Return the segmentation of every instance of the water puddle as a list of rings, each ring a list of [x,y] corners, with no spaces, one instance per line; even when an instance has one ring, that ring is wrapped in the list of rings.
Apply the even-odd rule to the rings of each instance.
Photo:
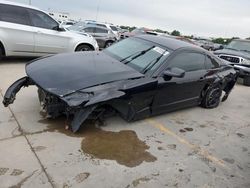
[[[150,148],[144,142],[139,139],[134,131],[129,130],[125,130],[118,132],[105,131],[100,129],[93,128],[90,130],[88,130],[83,139],[81,148],[84,152],[89,154],[95,157],[95,158],[113,160],[118,161],[116,162],[120,164],[129,167],[134,167],[140,165],[143,161],[148,162],[153,162],[158,159],[145,150]]]
[[[143,161],[148,162],[153,162],[157,160],[157,158],[148,152],[149,146],[142,141],[138,138],[136,132],[129,130],[123,130],[119,132],[105,131],[100,128],[96,128],[93,122],[89,121],[85,122],[77,133],[73,133],[69,130],[65,130],[65,118],[58,118],[54,120],[43,119],[45,120],[39,120],[39,123],[43,123],[48,125],[46,130],[49,132],[59,132],[71,137],[76,137],[83,138],[81,144],[81,148],[83,152],[92,156],[99,159],[115,160],[118,164],[124,165],[128,167],[134,167],[140,165]]]

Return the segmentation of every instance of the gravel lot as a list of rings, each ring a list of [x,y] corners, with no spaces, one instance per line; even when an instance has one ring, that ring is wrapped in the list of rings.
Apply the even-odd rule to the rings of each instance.
[[[87,187],[118,188],[177,187],[234,187],[245,188],[250,187],[250,88],[237,84],[227,101],[221,104],[218,108],[209,110],[197,107],[187,109],[131,123],[127,123],[118,117],[108,119],[106,127],[96,128],[91,121],[85,124],[78,134],[73,134],[64,129],[65,123],[64,117],[54,120],[46,120],[40,113],[40,108],[37,95],[37,89],[33,87],[23,89],[18,94],[15,103],[8,108],[4,108],[1,103],[0,108],[0,187],[28,187],[32,188],[47,187]],[[24,69],[27,59],[8,59],[0,62],[0,102],[9,85],[17,79],[25,75]]]

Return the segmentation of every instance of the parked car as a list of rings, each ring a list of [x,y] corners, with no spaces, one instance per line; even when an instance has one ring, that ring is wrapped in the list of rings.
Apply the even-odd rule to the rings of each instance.
[[[1,1],[0,4],[0,57],[7,56],[42,56],[48,54],[54,54],[58,53],[79,51],[92,50],[98,50],[98,45],[96,41],[93,37],[84,35],[77,34],[66,30],[58,25],[60,24],[44,12],[34,7],[16,3],[5,1]]]
[[[125,32],[121,34],[120,39],[124,39],[129,37],[133,37],[133,36],[145,34],[153,32],[153,30],[143,27],[139,28],[137,28],[135,29],[130,32]]]
[[[236,70],[238,70],[240,74],[239,77],[241,77],[243,80],[243,84],[249,86],[250,86],[250,40],[236,39],[234,40],[233,40],[222,50],[218,50],[214,52],[214,54],[223,59],[229,62],[230,62],[230,64],[234,66]]]
[[[68,28],[75,24],[75,22],[71,21],[64,21],[60,23],[62,27],[67,28]]]
[[[72,26],[68,28],[71,32],[72,31],[80,33],[87,33],[93,36],[96,40],[100,49],[102,49],[111,46],[117,39],[116,40],[116,35],[110,30],[106,28],[94,25],[90,25],[90,24],[83,26],[85,25],[80,25],[79,23],[77,24]]]
[[[222,44],[217,43],[213,43],[214,45],[214,50],[213,48],[214,51],[223,49],[224,47],[224,45]]]
[[[85,22],[88,26],[88,24],[93,25],[99,26],[102,27],[109,29],[116,35],[116,39],[119,40],[120,38],[120,33],[118,29],[115,25],[107,23],[99,22],[91,20],[86,20]]]
[[[210,41],[206,40],[199,40],[195,41],[196,44],[197,45],[209,51],[213,51],[215,48],[214,43]]]
[[[61,115],[65,114],[69,117],[73,117],[70,126],[73,132],[77,131],[83,122],[88,118],[104,118],[107,114],[116,112],[128,121],[136,120],[150,116],[159,114],[187,107],[198,105],[207,108],[213,108],[219,105],[223,90],[225,94],[221,101],[226,100],[236,81],[237,77],[237,73],[232,66],[223,63],[221,59],[201,48],[185,42],[165,37],[149,35],[142,35],[122,40],[107,48],[100,52],[91,52],[68,54],[61,54],[36,60],[30,63],[26,67],[27,76],[20,79],[11,85],[5,93],[3,103],[6,107],[14,102],[17,93],[23,86],[36,85],[39,89],[39,99],[42,105],[42,109],[51,117],[55,118]]]

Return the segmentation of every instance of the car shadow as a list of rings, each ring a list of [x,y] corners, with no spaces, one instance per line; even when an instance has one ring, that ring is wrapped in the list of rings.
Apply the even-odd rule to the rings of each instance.
[[[2,64],[9,63],[7,64],[16,63],[14,64],[19,63],[26,63],[33,60],[37,58],[38,57],[4,57],[1,61],[0,59],[0,64]]]

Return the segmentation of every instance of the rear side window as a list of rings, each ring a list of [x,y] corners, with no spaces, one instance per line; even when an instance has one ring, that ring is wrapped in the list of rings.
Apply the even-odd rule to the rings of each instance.
[[[114,26],[110,26],[110,28],[114,31],[118,31],[118,29]]]
[[[109,32],[105,29],[100,28],[96,28],[96,33],[107,33]]]
[[[30,21],[28,13],[26,9],[22,7],[10,5],[0,4],[0,21],[3,21],[18,24],[26,25],[30,25]]]
[[[86,27],[88,28],[84,28],[84,31],[88,33],[94,33],[95,28],[91,27]]]
[[[29,11],[31,19],[33,26],[41,28],[53,30],[54,29],[58,26],[58,23],[56,21],[46,14],[42,12],[30,9],[27,11]]]
[[[203,54],[191,52],[184,52],[177,55],[171,60],[170,59],[170,63],[169,67],[176,67],[184,70],[188,72],[192,71],[203,70],[205,69],[205,57]]]
[[[102,27],[107,28],[107,26],[103,24],[95,24],[98,26]]]
[[[206,69],[212,69],[220,67],[219,66],[219,64],[216,59],[207,55],[206,58]]]

